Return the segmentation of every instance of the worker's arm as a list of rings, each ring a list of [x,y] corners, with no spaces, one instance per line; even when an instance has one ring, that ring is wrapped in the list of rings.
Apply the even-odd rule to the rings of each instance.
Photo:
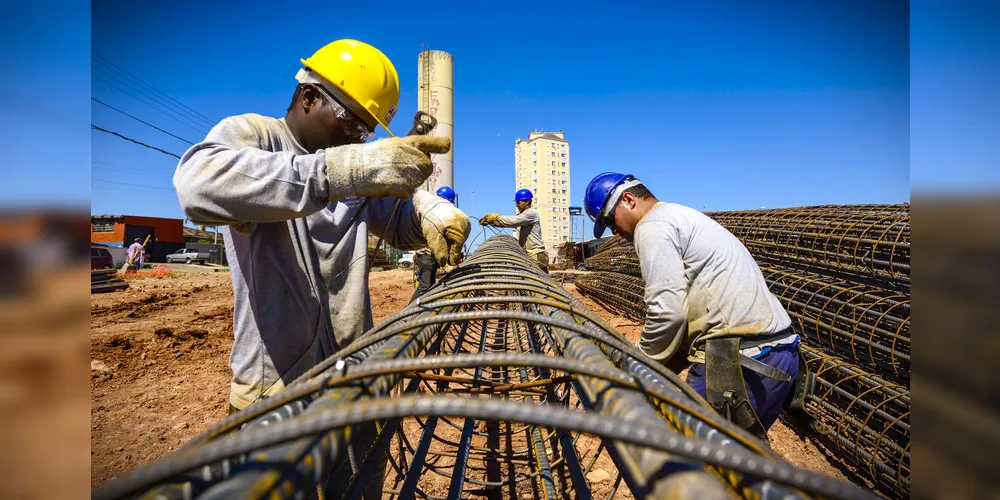
[[[369,224],[369,233],[376,236],[383,235],[385,244],[404,251],[411,251],[426,247],[426,242],[412,200],[386,197],[384,198],[371,198],[366,207]],[[399,206],[390,221],[390,216],[394,204],[399,199]]]
[[[499,216],[490,224],[495,227],[506,228],[510,228],[528,226],[532,225],[537,222],[539,218],[537,210],[526,210],[515,216]]]
[[[293,152],[271,152],[263,149],[267,134],[262,124],[254,123],[248,116],[228,117],[214,127],[203,141],[191,147],[181,158],[173,179],[180,203],[188,218],[196,222],[214,224],[230,224],[244,222],[276,222],[306,216],[325,208],[329,202],[329,183],[326,173],[326,152],[300,155]]]
[[[273,123],[247,116],[227,118],[211,130],[205,140],[189,149],[181,159],[173,179],[182,208],[191,220],[204,223],[276,222],[306,216],[325,208],[330,201],[351,196],[409,196],[415,187],[425,180],[432,167],[428,154],[446,152],[451,148],[448,138],[421,136],[390,139],[326,149],[313,154],[268,151],[266,144],[272,140],[266,127]]]
[[[678,243],[678,236],[674,227],[658,221],[651,221],[637,227],[635,234],[635,245],[640,257],[641,271],[646,284],[644,297],[647,308],[645,323],[641,337],[637,345],[645,353],[651,357],[665,363],[673,357],[684,343],[687,332],[687,312],[685,308],[685,295],[688,287]]]

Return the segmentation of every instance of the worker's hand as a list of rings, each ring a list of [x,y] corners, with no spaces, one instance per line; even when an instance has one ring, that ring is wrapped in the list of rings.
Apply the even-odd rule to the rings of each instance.
[[[471,224],[469,218],[461,210],[442,198],[424,190],[417,190],[413,195],[413,204],[418,216],[424,236],[430,249],[440,266],[447,269],[451,266],[455,266],[471,230]]]
[[[369,143],[350,145],[326,149],[327,177],[329,181],[329,201],[352,196],[409,198],[415,189],[428,178],[434,168],[428,155],[434,153],[440,154],[447,153],[451,148],[450,138],[418,135],[405,137],[383,139]]]
[[[492,225],[496,223],[500,216],[499,214],[495,213],[490,213],[483,216],[479,221],[482,226]]]

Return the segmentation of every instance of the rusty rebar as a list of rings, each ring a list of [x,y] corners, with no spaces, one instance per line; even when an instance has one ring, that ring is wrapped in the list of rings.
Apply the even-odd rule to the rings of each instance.
[[[908,204],[894,205],[829,205],[767,210],[752,210],[708,213],[711,217],[739,238],[756,258],[783,265],[795,264],[813,268],[824,268],[849,275],[866,276],[909,289],[910,268],[910,210]]]
[[[812,425],[819,433],[836,458],[892,496],[908,498],[910,488],[910,392],[905,386],[893,383],[840,359],[835,355],[803,344],[800,350],[810,371],[816,374],[815,390],[806,395],[804,409],[813,419]]]
[[[391,498],[455,498],[479,495],[514,498],[587,498],[593,486],[585,477],[600,457],[609,457],[617,477],[612,492],[623,482],[634,497],[665,497],[679,492],[698,497],[794,498],[813,493],[840,498],[865,496],[864,492],[845,483],[791,466],[749,435],[725,421],[675,375],[646,357],[536,267],[511,236],[497,236],[482,244],[470,258],[412,304],[275,395],[221,421],[172,454],[97,490],[96,499],[142,494],[151,498],[292,497],[307,495],[326,483],[328,495],[354,497],[373,484]],[[599,437],[602,446],[588,446],[584,435]],[[332,474],[344,480],[326,482]]]
[[[778,297],[792,319],[798,333],[814,345],[834,350],[846,360],[893,378],[903,383],[908,383],[910,368],[910,300],[908,294],[850,282],[839,278],[774,266],[761,265],[761,270],[771,292]]]
[[[828,450],[841,462],[889,496],[902,497],[909,495],[909,379],[910,373],[909,206],[903,205],[803,207],[779,210],[758,210],[709,214],[739,237],[757,261],[770,291],[777,296],[791,317],[793,330],[802,337],[801,352],[817,382],[804,396],[804,409]],[[645,319],[644,287],[638,257],[629,241],[616,237],[603,244],[601,252],[584,261],[590,274],[578,276],[576,286],[580,292],[613,313],[638,321]]]

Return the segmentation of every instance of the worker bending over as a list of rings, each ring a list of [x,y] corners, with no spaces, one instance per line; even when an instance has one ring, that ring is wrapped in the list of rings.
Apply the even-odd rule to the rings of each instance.
[[[480,220],[480,225],[504,228],[516,228],[518,241],[528,254],[541,268],[544,272],[548,273],[548,256],[544,246],[539,214],[537,210],[532,207],[533,195],[529,189],[521,189],[515,192],[515,204],[519,215],[509,216],[504,216],[494,213],[484,215]]]
[[[418,285],[410,299],[411,302],[424,293],[436,283],[436,274],[440,268],[438,261],[434,258],[433,254],[429,249],[425,248],[416,251],[414,255],[414,261],[417,275]],[[452,204],[455,204],[455,192],[450,186],[442,186],[436,192],[437,196]]]
[[[388,131],[399,101],[399,76],[389,59],[375,47],[353,40],[338,40],[319,49],[296,75],[298,82],[284,119],[248,114],[226,118],[211,130],[205,140],[191,147],[181,158],[173,179],[181,205],[189,219],[208,224],[226,224],[223,229],[234,294],[234,343],[230,359],[233,374],[230,393],[231,411],[243,409],[262,397],[272,395],[319,362],[343,348],[372,326],[368,279],[368,235],[384,234],[388,244],[409,251],[428,246],[439,263],[449,263],[458,255],[471,227],[468,219],[460,210],[423,190],[414,191],[433,170],[428,153],[445,153],[451,148],[448,138],[425,136],[383,139],[366,144],[379,124]],[[404,199],[392,215],[396,199]]]
[[[665,364],[680,353],[693,363],[686,379],[718,412],[766,441],[766,431],[775,421],[799,370],[798,336],[790,331],[790,318],[777,299],[768,289],[760,269],[744,245],[726,229],[701,212],[678,204],[661,202],[637,179],[630,175],[602,172],[587,185],[584,202],[586,211],[595,224],[594,236],[600,238],[606,226],[615,234],[634,242],[645,284],[646,318],[638,349]]]

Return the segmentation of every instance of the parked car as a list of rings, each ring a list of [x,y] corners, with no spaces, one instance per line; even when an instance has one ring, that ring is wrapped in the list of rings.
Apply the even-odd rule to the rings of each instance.
[[[112,255],[107,249],[99,247],[91,247],[91,269],[114,269],[114,260]]]
[[[404,268],[412,268],[414,265],[414,259],[415,253],[406,253],[396,261],[396,264]]]
[[[183,262],[189,264],[196,262],[200,264],[203,264],[210,259],[210,253],[206,252],[200,252],[195,249],[182,249],[174,253],[167,255],[166,258],[166,263],[177,262]]]

